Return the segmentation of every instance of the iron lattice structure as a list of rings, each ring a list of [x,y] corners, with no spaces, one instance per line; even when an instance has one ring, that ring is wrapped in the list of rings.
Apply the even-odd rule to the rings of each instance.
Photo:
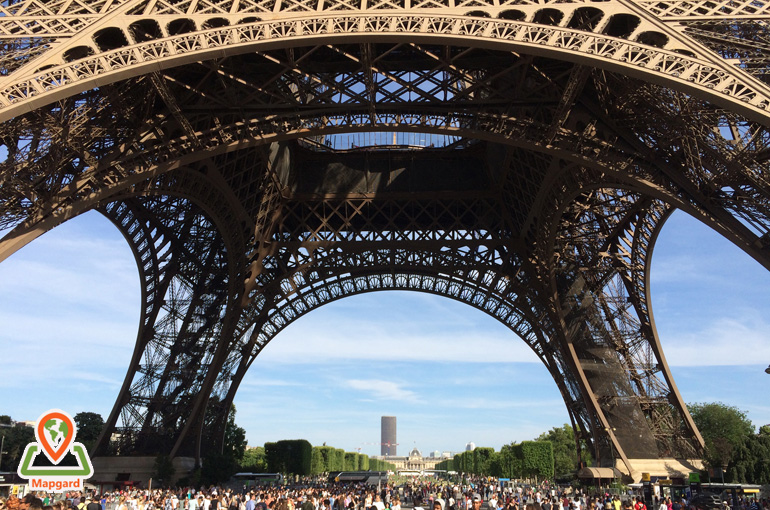
[[[246,371],[264,346],[293,320],[328,302],[359,293],[388,289],[419,290],[463,301],[504,323],[537,353],[561,391],[570,416],[601,465],[612,465],[616,457],[631,471],[635,459],[698,458],[703,442],[676,389],[656,332],[649,296],[650,257],[658,232],[672,210],[681,209],[710,225],[770,270],[770,2],[755,0],[7,0],[0,1],[0,231],[0,261],[65,220],[96,208],[122,231],[135,254],[143,287],[143,305],[136,348],[123,386],[95,454],[158,454],[197,456],[220,446],[229,407]]]

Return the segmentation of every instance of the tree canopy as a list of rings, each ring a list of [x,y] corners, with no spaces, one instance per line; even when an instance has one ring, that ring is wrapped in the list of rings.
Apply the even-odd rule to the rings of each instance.
[[[719,403],[705,403],[689,404],[688,408],[704,440],[705,446],[704,463],[710,468],[724,469],[724,480],[728,482],[765,484],[770,483],[770,426],[762,426],[756,434],[753,425],[745,413],[735,407]]]
[[[104,420],[100,414],[92,412],[80,412],[73,417],[77,430],[76,436],[78,441],[84,444],[89,451],[97,440],[105,424]]]
[[[548,441],[553,445],[554,465],[555,476],[569,475],[576,471],[579,461],[577,453],[575,433],[573,427],[565,423],[562,427],[555,427],[549,431],[544,433],[537,437],[536,441]]]
[[[35,441],[34,428],[22,425],[16,425],[16,426],[0,428],[0,436],[5,436],[4,445],[4,453],[2,456],[2,464],[0,464],[0,471],[15,471],[20,461],[27,444]]]
[[[704,461],[711,467],[721,468],[730,464],[733,460],[738,450],[746,439],[755,432],[751,422],[744,413],[733,406],[729,406],[722,403],[695,403],[687,406],[697,427],[700,431],[705,443],[705,456]]]

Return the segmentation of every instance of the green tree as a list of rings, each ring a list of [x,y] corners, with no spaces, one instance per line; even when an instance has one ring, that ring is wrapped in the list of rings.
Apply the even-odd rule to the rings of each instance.
[[[247,448],[241,460],[241,470],[245,472],[251,472],[258,473],[267,472],[267,463],[265,455],[265,448],[263,447]]]
[[[232,455],[212,453],[203,458],[201,467],[200,480],[203,485],[218,485],[229,480],[237,471],[239,466],[236,460]]]
[[[12,420],[10,416],[8,415],[0,415],[0,424],[6,425],[10,425],[12,424]]]
[[[760,433],[752,437],[747,448],[753,453],[754,459],[754,463],[752,473],[752,482],[758,484],[770,484],[770,426],[767,425],[760,428]]]
[[[318,451],[319,456],[318,465],[319,472],[315,474],[330,472],[337,470],[335,448],[328,446],[321,446],[319,447],[314,447],[314,451]]]
[[[11,471],[15,472],[21,460],[21,457],[27,444],[35,441],[35,434],[33,428],[22,425],[18,425],[11,427],[4,427],[0,428],[0,436],[5,436],[4,445],[4,452],[2,456],[2,465],[0,465],[0,471]]]
[[[319,447],[312,447],[311,462],[311,475],[318,475],[324,472],[324,458]]]
[[[493,448],[487,447],[478,447],[473,450],[473,473],[480,475],[491,475],[492,465],[492,459],[495,452]]]
[[[274,472],[294,474],[303,476],[311,474],[312,448],[311,444],[306,440],[302,439],[300,440],[284,440],[273,443],[265,443],[265,454],[269,472]]]
[[[576,447],[575,432],[573,427],[565,423],[562,427],[555,427],[549,431],[542,434],[535,440],[540,441],[548,441],[552,443],[554,458],[554,468],[556,476],[575,473],[579,462]]]
[[[225,432],[223,448],[223,454],[234,460],[236,464],[241,462],[244,456],[247,444],[245,435],[246,431],[235,423],[236,409],[235,404],[232,404],[230,410],[226,427]]]
[[[520,455],[520,450],[517,444],[514,442],[507,445],[502,446],[497,459],[501,476],[509,478],[522,478],[522,459]]]
[[[521,449],[523,462],[523,470],[525,476],[536,476],[542,478],[553,479],[554,463],[553,447],[550,441],[525,441],[518,445]]]
[[[500,452],[492,452],[489,461],[489,475],[496,477],[502,477],[503,468],[502,464],[503,458]]]
[[[754,426],[744,413],[733,406],[729,406],[722,403],[698,403],[687,405],[697,427],[700,431],[705,443],[704,461],[708,467],[719,468],[727,466],[725,481],[739,481],[749,471],[745,465],[747,461],[746,443],[754,433]],[[737,460],[741,460],[740,465],[734,464]]]
[[[472,473],[474,468],[473,461],[473,451],[466,451],[459,454],[455,455],[454,460],[458,471],[465,473]]]
[[[91,451],[103,428],[105,423],[101,415],[93,412],[80,412],[73,417],[77,430],[76,437],[77,441],[83,443],[87,450]]]
[[[170,457],[166,455],[158,455],[155,460],[153,468],[152,477],[156,482],[162,485],[169,486],[171,485],[173,477],[175,473],[175,468]]]
[[[345,451],[342,449],[335,449],[334,452],[334,466],[335,466],[333,470],[338,471],[345,471]]]

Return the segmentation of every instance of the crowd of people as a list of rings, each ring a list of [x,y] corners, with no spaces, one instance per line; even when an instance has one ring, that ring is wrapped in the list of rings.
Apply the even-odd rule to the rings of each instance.
[[[224,487],[164,489],[131,489],[110,491],[103,494],[74,492],[61,494],[31,493],[21,499],[12,497],[7,500],[0,499],[0,510],[400,510],[407,508],[416,510],[717,510],[770,510],[770,501],[744,498],[734,501],[722,501],[717,497],[700,501],[695,498],[689,502],[679,498],[654,498],[650,507],[639,497],[611,495],[605,492],[592,492],[541,485],[511,485],[481,478],[468,480],[461,484],[433,480],[413,481],[404,485],[387,484],[378,488],[361,484],[341,484],[317,480],[312,483],[266,487]]]

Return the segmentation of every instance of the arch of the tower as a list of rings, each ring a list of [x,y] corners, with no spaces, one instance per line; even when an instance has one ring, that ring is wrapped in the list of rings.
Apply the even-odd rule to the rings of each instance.
[[[151,246],[149,232],[160,231],[166,210],[172,223],[195,202],[166,206],[167,201],[140,196],[172,190],[176,181],[202,181],[187,196],[205,200],[200,194],[210,182],[193,169],[171,172],[157,182],[133,188],[129,196],[102,208],[135,247],[143,281],[153,282],[145,297],[148,311],[157,303],[154,320],[144,319],[134,363],[109,425],[122,431],[118,444],[100,446],[105,451],[152,452],[161,447],[175,455],[193,455],[220,442],[228,409],[243,376],[264,345],[295,319],[330,301],[363,292],[392,289],[419,290],[458,299],[495,317],[528,343],[550,371],[563,396],[573,423],[588,434],[584,438],[599,461],[608,466],[618,454],[629,474],[638,459],[698,456],[699,438],[673,384],[654,331],[645,284],[652,242],[670,207],[642,191],[629,189],[619,180],[607,189],[596,185],[596,171],[565,163],[554,156],[547,166],[558,163],[570,192],[559,195],[566,204],[554,214],[595,211],[596,216],[541,221],[560,226],[553,236],[556,243],[582,243],[580,254],[594,261],[564,259],[551,274],[560,304],[543,298],[551,289],[524,246],[511,235],[515,224],[501,192],[487,193],[475,168],[489,165],[495,148],[472,145],[465,154],[452,152],[440,164],[443,179],[434,171],[399,183],[398,177],[431,165],[436,154],[403,154],[400,159],[383,151],[360,155],[359,168],[349,160],[343,176],[336,158],[308,150],[295,143],[282,143],[251,156],[232,154],[234,168],[258,174],[262,189],[254,206],[257,230],[268,233],[253,240],[251,275],[254,281],[240,316],[231,316],[231,338],[199,326],[190,335],[189,326],[165,331],[172,316],[194,323],[224,304],[223,297],[204,312],[194,304],[211,294],[210,281],[177,296],[171,279],[160,285],[148,273],[193,281],[166,268],[177,257],[142,257],[141,247]],[[359,178],[364,167],[373,174],[384,164],[397,167],[397,176],[379,175],[390,184],[371,194],[357,187],[380,184],[380,180]],[[216,364],[212,358],[216,347],[225,345],[225,358]],[[436,196],[414,194],[430,183]],[[295,172],[316,171],[314,178],[297,179]],[[516,160],[522,170],[535,168],[536,162]],[[154,223],[137,227],[137,217]],[[471,197],[459,189],[478,188]],[[571,249],[547,247],[567,255]],[[214,211],[220,218],[238,215]],[[203,167],[224,168],[209,161]],[[397,164],[409,160],[406,170]]]
[[[615,2],[513,6],[503,1],[470,11],[453,1],[446,12],[403,12],[401,2],[381,2],[382,12],[351,12],[348,2],[322,2],[311,12],[306,1],[270,3],[248,0],[254,12],[209,14],[175,12],[173,2],[127,2],[91,28],[89,18],[61,44],[41,47],[9,64],[0,84],[0,142],[7,154],[0,193],[0,261],[66,219],[96,208],[118,225],[131,246],[139,266],[143,303],[137,345],[123,386],[95,453],[199,456],[220,446],[228,410],[242,378],[265,344],[296,318],[338,298],[376,290],[399,289],[429,292],[460,300],[500,320],[536,352],[558,384],[571,418],[601,466],[620,465],[631,475],[642,460],[697,459],[703,443],[676,388],[657,337],[649,295],[650,258],[657,234],[672,208],[681,208],[719,231],[770,271],[770,181],[766,167],[770,146],[770,96],[760,74],[730,64],[649,16]],[[272,16],[259,17],[269,3]]]
[[[665,34],[650,20],[617,3],[590,8],[578,8],[573,4],[534,9],[527,22],[511,19],[498,6],[495,18],[490,13],[446,11],[436,15],[430,11],[387,9],[376,12],[363,12],[350,6],[320,14],[310,1],[304,8],[291,8],[265,21],[256,16],[204,19],[169,13],[159,19],[150,19],[151,11],[118,12],[97,31],[84,30],[46,52],[45,56],[24,72],[13,73],[0,84],[0,120],[6,120],[27,110],[129,77],[139,76],[198,61],[266,50],[324,44],[374,44],[382,42],[401,42],[407,44],[465,44],[496,50],[551,57],[640,77],[648,81],[670,84],[676,89],[708,97],[712,101],[756,120],[764,119],[770,109],[770,97],[762,83],[750,74],[710,61],[674,33]]]

